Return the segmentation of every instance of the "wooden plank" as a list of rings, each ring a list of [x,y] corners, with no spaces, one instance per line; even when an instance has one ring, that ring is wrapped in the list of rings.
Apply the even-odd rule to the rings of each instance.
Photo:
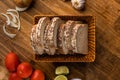
[[[20,32],[18,33],[15,39],[11,39],[6,36],[3,32],[2,28],[2,24],[0,22],[0,60],[1,60],[0,64],[4,66],[4,60],[5,56],[8,52],[13,51],[19,56],[21,61],[26,61],[30,62],[33,66],[34,68],[38,69],[42,69],[45,74],[46,74],[47,80],[53,80],[56,75],[54,73],[55,68],[60,65],[67,65],[70,69],[70,73],[68,76],[69,79],[76,77],[82,78],[82,80],[119,80],[120,78],[120,44],[120,35],[119,37],[120,31],[120,1],[118,0],[86,0],[86,7],[85,11],[78,11],[74,9],[71,5],[70,1],[64,2],[60,0],[34,0],[34,1],[31,6],[28,10],[24,12],[20,12],[21,26],[22,24]],[[37,14],[43,15],[68,15],[73,14],[71,15],[84,14],[90,14],[96,16],[96,35],[97,39],[96,44],[96,59],[94,63],[41,63],[43,62],[36,63],[32,60],[32,56],[34,53],[30,45],[30,34],[33,23],[33,16]],[[1,0],[0,3],[0,14],[1,12],[5,13],[7,9],[16,7],[15,6],[14,3],[10,0]],[[11,32],[12,31],[17,32],[13,29],[6,29],[10,31]],[[0,15],[0,19],[1,21],[1,17]]]

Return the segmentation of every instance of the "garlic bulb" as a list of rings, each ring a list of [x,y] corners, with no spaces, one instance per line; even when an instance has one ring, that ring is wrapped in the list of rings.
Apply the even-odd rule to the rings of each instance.
[[[14,0],[14,2],[16,5],[16,10],[21,11],[25,11],[30,5],[32,1],[33,0]]]
[[[85,4],[85,0],[71,0],[72,6],[76,9],[78,10],[82,10],[83,9]]]

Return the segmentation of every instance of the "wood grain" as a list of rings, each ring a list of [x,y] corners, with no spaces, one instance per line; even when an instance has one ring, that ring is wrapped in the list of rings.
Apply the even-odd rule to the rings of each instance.
[[[120,31],[120,1],[118,0],[86,0],[85,10],[84,11],[80,11],[74,10],[74,9],[71,5],[70,1],[62,2],[64,1],[58,0],[34,0],[31,6],[28,10],[24,12],[20,12],[21,24],[21,29],[20,31],[15,38],[16,39],[11,39],[6,36],[3,32],[2,28],[2,24],[0,22],[0,58],[1,62],[0,62],[4,67],[4,60],[5,56],[8,52],[13,51],[19,56],[21,61],[27,61],[31,62],[32,65],[33,63],[33,67],[37,69],[42,69],[43,71],[46,75],[47,80],[53,80],[56,75],[54,73],[55,68],[60,65],[67,65],[70,69],[70,73],[68,76],[69,80],[72,78],[77,77],[82,78],[82,80],[119,80],[120,78],[120,44],[120,35],[119,37]],[[41,62],[37,63],[33,61],[32,60],[32,54],[34,54],[34,53],[30,45],[30,37],[29,37],[33,23],[33,16],[37,14],[40,15],[62,15],[62,14],[66,15],[70,15],[70,14],[74,15],[85,14],[89,14],[95,16],[96,16],[96,54],[96,58],[95,62],[91,63],[45,63]],[[0,14],[1,12],[5,13],[7,9],[11,8],[15,8],[15,6],[11,0],[0,0]],[[15,31],[15,29],[10,29],[10,31]],[[1,20],[1,15],[0,18]]]

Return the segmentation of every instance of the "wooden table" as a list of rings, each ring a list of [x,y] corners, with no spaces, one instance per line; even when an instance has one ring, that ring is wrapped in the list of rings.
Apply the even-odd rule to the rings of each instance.
[[[13,51],[19,56],[21,61],[28,61],[32,63],[34,68],[44,70],[42,71],[46,74],[47,80],[53,80],[56,75],[54,73],[55,68],[60,65],[66,65],[68,66],[70,70],[70,74],[68,76],[69,80],[72,78],[77,77],[82,79],[83,80],[119,80],[120,78],[120,1],[118,0],[87,0],[86,4],[86,8],[85,11],[78,11],[72,8],[70,1],[64,2],[60,0],[34,0],[34,1],[31,6],[28,10],[24,12],[20,12],[21,24],[22,25],[20,31],[14,39],[11,39],[6,36],[3,32],[2,27],[2,25],[0,25],[0,62],[1,60],[0,65],[1,63],[4,67],[4,60],[5,56],[8,52]],[[66,15],[71,14],[75,15],[80,14],[91,14],[95,16],[96,16],[96,58],[95,62],[91,63],[50,63],[44,62],[35,63],[32,59],[32,54],[34,53],[30,45],[30,34],[33,22],[33,16],[37,14],[42,15],[48,14],[57,15]],[[3,12],[5,13],[7,9],[11,8],[15,8],[15,6],[11,0],[1,0],[0,3],[0,13]]]

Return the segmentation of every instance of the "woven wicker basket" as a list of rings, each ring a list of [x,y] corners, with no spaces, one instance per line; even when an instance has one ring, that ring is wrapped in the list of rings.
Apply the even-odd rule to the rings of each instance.
[[[34,18],[34,24],[37,24],[39,19],[42,17],[46,16],[51,18],[55,17],[59,17],[63,20],[70,20],[81,21],[81,20],[88,24],[88,28],[89,26],[88,31],[88,54],[86,55],[77,54],[71,55],[52,55],[52,56],[45,54],[47,55],[44,55],[34,54],[34,61],[39,62],[93,62],[95,59],[95,17],[94,17],[90,15],[75,15],[77,16],[73,15],[75,16],[71,15],[67,16],[63,15],[59,16],[47,15],[36,15]]]

